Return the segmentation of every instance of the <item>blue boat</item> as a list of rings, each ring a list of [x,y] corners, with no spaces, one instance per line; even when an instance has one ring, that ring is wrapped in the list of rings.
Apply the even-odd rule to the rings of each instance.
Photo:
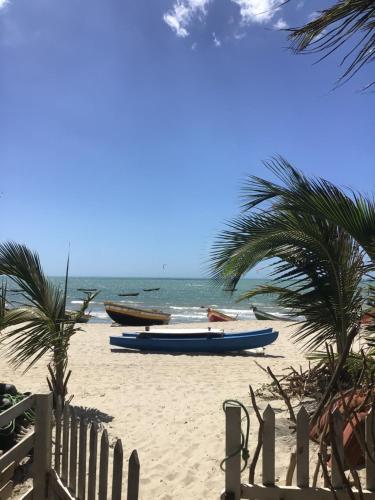
[[[210,353],[218,353],[259,348],[270,344],[277,339],[279,333],[270,328],[246,332],[226,333],[221,330],[186,330],[151,330],[143,332],[129,333],[125,333],[121,336],[110,336],[110,345],[120,347],[145,351],[165,352]]]

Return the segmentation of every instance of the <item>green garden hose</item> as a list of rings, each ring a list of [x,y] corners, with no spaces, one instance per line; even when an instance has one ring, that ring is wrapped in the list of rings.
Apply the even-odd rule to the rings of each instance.
[[[244,433],[241,428],[241,443],[240,447],[222,460],[220,464],[221,471],[225,471],[225,463],[231,458],[240,453],[242,459],[244,462],[243,468],[242,466],[241,471],[242,472],[246,469],[249,458],[249,451],[248,447],[250,424],[250,418],[249,413],[245,406],[241,402],[237,400],[228,399],[223,402],[223,411],[225,412],[227,406],[239,407],[243,410],[245,414],[246,424],[246,432]]]

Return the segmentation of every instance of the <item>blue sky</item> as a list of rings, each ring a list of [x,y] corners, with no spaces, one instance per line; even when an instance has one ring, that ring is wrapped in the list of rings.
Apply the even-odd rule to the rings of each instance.
[[[0,122],[1,208],[0,239],[20,241],[39,251],[47,273],[63,274],[69,243],[71,248],[72,275],[115,276],[202,276],[212,240],[225,222],[239,212],[239,185],[248,174],[269,176],[261,162],[278,152],[304,171],[367,192],[374,188],[374,96],[357,91],[371,80],[370,65],[344,87],[331,91],[340,72],[337,54],[316,66],[314,56],[294,56],[287,48],[286,34],[276,28],[302,24],[327,3],[322,1],[293,1],[277,11],[275,0],[105,0],[9,0],[0,0]]]

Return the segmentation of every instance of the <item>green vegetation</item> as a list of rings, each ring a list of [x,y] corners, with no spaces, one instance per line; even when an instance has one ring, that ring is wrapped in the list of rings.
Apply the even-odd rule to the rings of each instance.
[[[315,350],[327,343],[336,343],[338,354],[345,359],[360,328],[360,322],[368,300],[362,290],[364,277],[372,279],[375,261],[375,205],[373,200],[356,193],[348,193],[323,179],[308,178],[280,157],[265,164],[279,180],[280,184],[256,177],[250,177],[243,190],[244,205],[242,215],[229,223],[229,227],[220,234],[213,247],[211,271],[213,278],[224,282],[225,287],[235,288],[239,279],[260,262],[268,260],[273,280],[272,284],[260,286],[244,294],[241,299],[249,298],[262,294],[275,294],[280,305],[292,309],[295,316],[304,316],[295,335],[295,340],[303,343],[308,350]]]
[[[374,61],[375,41],[375,4],[373,0],[339,0],[330,7],[317,13],[317,17],[301,27],[291,30],[290,38],[294,50],[298,53],[320,53],[322,59],[349,43],[349,50],[342,59],[341,64],[347,66],[339,80],[342,82],[349,79],[367,64]],[[366,90],[373,86],[375,82],[371,82],[366,86]]]
[[[81,309],[73,318],[69,318],[66,313],[66,302],[68,267],[66,273],[65,288],[63,289],[53,284],[45,275],[40,263],[39,256],[25,246],[11,242],[0,244],[0,274],[10,278],[18,287],[25,304],[4,312],[2,319],[2,329],[0,339],[0,348],[6,355],[8,361],[16,367],[26,365],[25,372],[45,355],[50,356],[48,383],[56,398],[60,396],[64,402],[67,392],[67,384],[70,374],[67,370],[68,362],[68,352],[70,340],[79,329],[75,324],[85,312]]]

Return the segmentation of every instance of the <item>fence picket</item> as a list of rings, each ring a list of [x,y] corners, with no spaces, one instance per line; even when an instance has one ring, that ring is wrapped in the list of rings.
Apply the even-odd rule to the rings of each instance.
[[[107,500],[108,480],[108,460],[109,448],[108,435],[105,429],[102,434],[101,441],[100,457],[99,472],[99,495],[98,500]]]
[[[57,399],[55,414],[55,424],[56,422],[55,431],[55,455],[54,453],[55,462],[54,467],[57,474],[60,474],[61,456],[61,430],[62,408],[62,401],[60,395]]]
[[[309,486],[309,417],[305,407],[302,406],[297,416],[297,443],[296,456],[297,478],[297,486],[301,488],[305,488]]]
[[[75,495],[76,494],[77,476],[77,421],[75,413],[74,408],[71,408],[71,415],[70,438],[70,456],[69,479],[69,487]]]
[[[112,491],[112,500],[121,500],[122,486],[123,457],[123,449],[121,439],[118,439],[115,446],[114,450],[113,463],[113,468]]]
[[[225,410],[226,420],[226,445],[225,452],[227,459],[225,463],[225,486],[226,492],[230,493],[234,500],[240,500],[241,470],[241,454],[237,452],[241,447],[241,407],[227,406]]]
[[[93,423],[90,430],[89,453],[89,465],[88,488],[88,500],[95,500],[96,490],[96,482],[97,460],[97,443],[98,429],[97,424]]]
[[[70,414],[70,408],[68,404],[64,405],[63,418],[62,441],[62,461],[61,478],[64,483],[67,483],[68,477],[69,450],[69,436]]]
[[[264,485],[275,485],[275,414],[273,409],[268,404],[263,414],[263,450],[262,457],[263,455],[262,466],[262,481]]]
[[[366,451],[366,488],[369,490],[375,490],[375,417],[374,408],[372,408],[366,418],[365,425],[365,435],[368,453]]]
[[[342,466],[344,462],[343,437],[343,418],[341,414],[337,408],[332,415],[332,424],[333,422],[332,436],[337,452],[337,460],[333,451],[332,443],[331,442],[332,452],[332,486],[339,489],[343,487],[342,476],[340,470],[340,462]]]
[[[79,447],[79,452],[78,475],[78,496],[80,500],[84,500],[86,492],[86,465],[87,443],[87,423],[83,415],[80,419]]]
[[[139,492],[139,483],[140,465],[137,452],[135,449],[131,454],[129,459],[128,474],[127,500],[138,500]]]

